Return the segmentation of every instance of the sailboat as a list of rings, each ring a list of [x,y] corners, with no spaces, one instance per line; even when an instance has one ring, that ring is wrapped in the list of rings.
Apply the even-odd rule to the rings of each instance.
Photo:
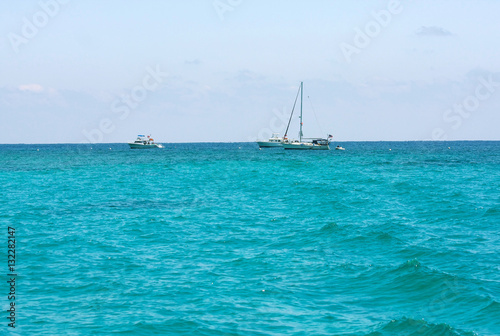
[[[285,140],[282,145],[285,150],[329,150],[329,139],[317,138],[303,138],[303,130],[302,132],[303,124],[302,120],[303,104],[303,82],[301,82],[299,90],[301,99],[300,106],[300,125],[299,140]],[[287,134],[291,119],[292,119],[294,109],[292,109],[292,113],[285,133],[284,139],[287,139]],[[311,140],[309,141],[303,141],[303,139]]]

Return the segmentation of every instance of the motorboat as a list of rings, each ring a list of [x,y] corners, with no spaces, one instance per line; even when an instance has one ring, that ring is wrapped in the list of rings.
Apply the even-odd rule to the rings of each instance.
[[[283,142],[284,142],[283,138],[281,138],[279,137],[279,133],[273,133],[271,139],[270,137],[268,141],[262,140],[257,140],[257,144],[258,144],[260,148],[271,148],[282,147]]]
[[[130,149],[145,149],[160,148],[164,148],[164,146],[160,144],[154,142],[154,140],[149,134],[148,136],[142,135],[138,135],[136,140],[133,142],[128,144],[130,147]]]

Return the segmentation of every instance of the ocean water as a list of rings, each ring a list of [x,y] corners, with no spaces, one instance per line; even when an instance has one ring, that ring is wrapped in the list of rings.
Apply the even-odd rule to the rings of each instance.
[[[85,145],[0,145],[0,172],[1,194],[0,211],[5,253],[9,226],[16,228],[16,329],[7,326],[8,284],[3,280],[0,335],[364,335],[369,336],[402,335],[500,335],[500,142],[341,142],[346,151],[286,152],[280,149],[261,150],[251,143],[211,144],[167,144],[164,150],[129,150],[125,144]],[[2,277],[8,280],[5,254]]]

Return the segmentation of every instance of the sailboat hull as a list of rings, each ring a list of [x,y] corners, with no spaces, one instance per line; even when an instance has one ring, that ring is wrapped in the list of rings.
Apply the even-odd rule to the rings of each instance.
[[[322,145],[310,143],[290,143],[286,144],[283,144],[283,148],[286,150],[330,150],[329,145]]]

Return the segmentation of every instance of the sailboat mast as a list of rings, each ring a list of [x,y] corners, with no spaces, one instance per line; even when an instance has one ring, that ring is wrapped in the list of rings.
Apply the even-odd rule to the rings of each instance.
[[[301,82],[301,98],[300,115],[300,131],[299,136],[300,140],[298,141],[302,142],[302,134],[303,136],[302,128],[303,124],[302,119],[303,101],[303,82]]]

